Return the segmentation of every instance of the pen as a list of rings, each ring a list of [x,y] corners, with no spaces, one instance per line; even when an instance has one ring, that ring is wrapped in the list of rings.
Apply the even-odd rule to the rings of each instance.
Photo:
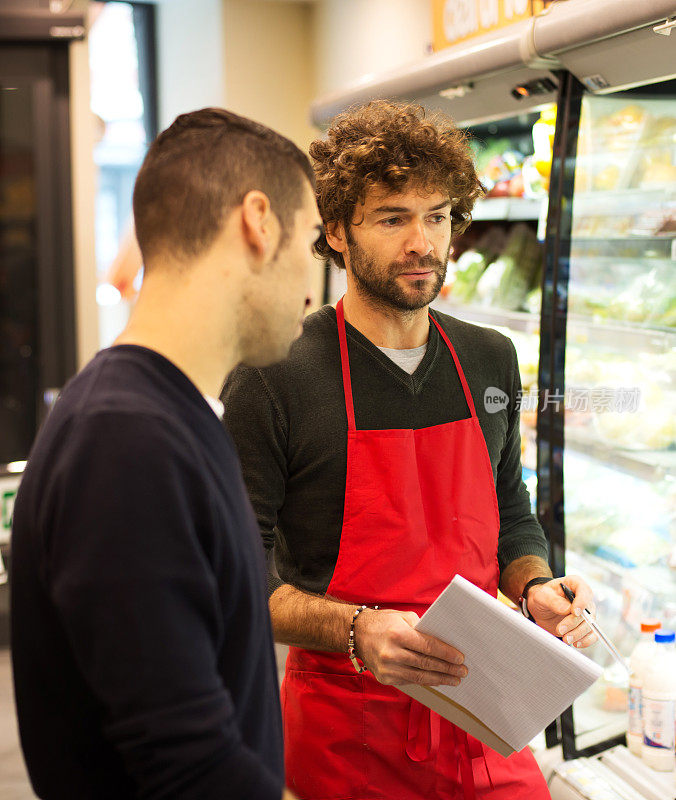
[[[597,635],[599,639],[614,659],[629,673],[629,669],[625,661],[608,638],[603,632],[591,615],[588,609],[582,608],[580,613],[589,626]],[[560,585],[567,600],[572,603],[575,599],[575,595],[570,588],[561,582]]]

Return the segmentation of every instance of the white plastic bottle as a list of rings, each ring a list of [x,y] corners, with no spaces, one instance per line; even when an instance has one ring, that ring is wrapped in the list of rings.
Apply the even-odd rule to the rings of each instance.
[[[656,646],[654,640],[654,632],[660,628],[661,624],[658,620],[650,619],[644,619],[641,623],[641,634],[638,642],[631,654],[629,662],[631,676],[629,691],[629,714],[627,738],[627,745],[632,752],[640,756],[643,739],[642,712],[642,689],[644,673],[651,660]]]
[[[675,765],[676,725],[676,658],[675,635],[673,631],[657,631],[654,635],[656,645],[652,660],[645,671],[642,692],[644,738],[642,748],[642,757],[649,766],[660,771],[671,771]]]

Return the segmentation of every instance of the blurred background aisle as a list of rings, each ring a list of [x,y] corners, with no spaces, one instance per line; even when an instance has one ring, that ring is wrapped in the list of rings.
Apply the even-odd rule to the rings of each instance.
[[[0,797],[4,800],[27,800],[35,797],[30,786],[19,745],[12,688],[9,650],[0,650]]]

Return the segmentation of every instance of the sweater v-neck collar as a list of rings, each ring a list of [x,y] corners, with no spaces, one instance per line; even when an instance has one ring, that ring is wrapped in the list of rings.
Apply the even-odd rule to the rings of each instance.
[[[356,345],[381,367],[386,370],[392,377],[402,384],[413,394],[418,394],[430,374],[432,366],[438,353],[440,336],[436,328],[430,320],[429,325],[429,334],[426,351],[419,365],[413,373],[409,374],[384,353],[355,327],[346,321],[346,334],[349,340]],[[337,327],[336,310],[332,309],[332,318]]]

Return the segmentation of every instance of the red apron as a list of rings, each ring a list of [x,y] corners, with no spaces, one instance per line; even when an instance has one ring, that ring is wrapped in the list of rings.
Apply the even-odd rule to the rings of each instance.
[[[453,346],[439,324],[431,317],[453,359],[470,412],[469,418],[424,429],[356,430],[342,299],[336,309],[348,426],[347,469],[343,523],[337,564],[326,594],[358,606],[362,604],[413,611],[421,615],[457,573],[496,596],[499,577],[497,558],[499,516],[491,463],[469,388]],[[381,684],[368,672],[357,674],[346,654],[290,648],[282,690],[287,784],[302,800],[448,800],[455,797],[501,800],[544,800],[550,796],[540,771],[528,749],[505,759],[393,687]]]

